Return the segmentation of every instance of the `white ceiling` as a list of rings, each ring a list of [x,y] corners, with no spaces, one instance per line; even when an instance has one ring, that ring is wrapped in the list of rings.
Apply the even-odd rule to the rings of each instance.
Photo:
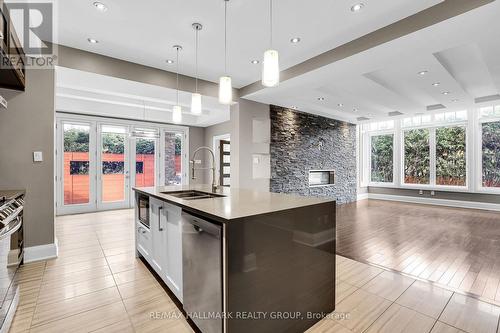
[[[109,9],[104,13],[97,11],[92,4],[95,0],[58,0],[58,43],[64,45],[171,71],[175,71],[175,65],[167,65],[165,59],[175,59],[174,44],[181,44],[185,49],[181,52],[180,73],[195,76],[194,31],[191,27],[192,22],[200,22],[205,26],[200,34],[199,73],[201,78],[216,82],[223,71],[223,0],[151,0],[147,1],[125,0],[101,0]],[[365,7],[359,13],[352,13],[349,8],[358,1],[348,0],[274,0],[274,47],[280,51],[282,69],[289,67],[441,2],[441,0],[363,0]],[[229,71],[237,88],[259,80],[262,67],[249,63],[253,59],[261,59],[263,51],[269,47],[268,0],[231,0],[228,4],[228,47]],[[290,43],[291,37],[301,37],[301,42],[297,44]],[[99,40],[99,44],[88,44],[87,37]]]
[[[176,90],[92,73],[61,67],[56,68],[56,110],[60,111],[90,115],[96,115],[121,118],[172,123],[172,108],[176,103]],[[191,93],[180,91],[179,96],[179,103],[183,109],[183,118],[182,125],[197,126],[204,127],[227,121],[230,119],[229,107],[219,104],[216,98],[206,96],[202,96],[203,113],[199,116],[190,114]]]
[[[462,15],[331,64],[283,82],[277,88],[263,89],[244,97],[256,101],[289,107],[296,106],[303,111],[351,121],[363,116],[373,119],[387,118],[387,112],[398,111],[408,114],[427,112],[427,106],[443,104],[448,111],[474,107],[474,99],[500,93],[500,40],[496,34],[500,29],[500,21],[497,16],[500,11],[500,1],[496,1]],[[416,74],[426,69],[429,74],[422,76]],[[431,85],[435,82],[441,82],[437,88]],[[324,97],[325,101],[319,101],[317,97]],[[448,95],[442,95],[446,91],[452,92]],[[360,110],[353,112],[354,108]]]

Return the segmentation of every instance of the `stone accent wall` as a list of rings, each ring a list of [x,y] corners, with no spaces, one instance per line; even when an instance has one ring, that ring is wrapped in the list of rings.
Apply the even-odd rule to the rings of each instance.
[[[357,200],[356,125],[276,106],[271,106],[270,114],[271,124],[271,142],[270,146],[271,160],[271,174],[270,191],[274,192],[334,198],[341,204]],[[315,187],[310,188],[308,178],[309,170],[335,170],[335,186]]]

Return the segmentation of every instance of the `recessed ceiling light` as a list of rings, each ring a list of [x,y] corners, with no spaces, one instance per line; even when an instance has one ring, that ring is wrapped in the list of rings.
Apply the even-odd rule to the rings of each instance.
[[[431,85],[435,86],[439,86],[440,84],[440,82],[436,82]]]
[[[354,12],[358,12],[365,6],[364,3],[359,3],[357,4],[356,4],[352,6],[351,7],[351,11]]]
[[[441,94],[445,95],[448,95],[452,92],[446,91]]]
[[[168,59],[167,58],[166,63],[171,64],[175,63],[174,62],[174,60]]]
[[[338,103],[337,106],[339,107],[343,107],[343,104],[342,103]]]
[[[254,64],[258,64],[261,62],[258,60],[251,60],[251,63]]]
[[[429,72],[427,70],[422,70],[424,71],[417,72],[419,73],[417,74],[422,76],[427,74]]]
[[[291,106],[292,109],[297,109],[297,106]]]
[[[458,102],[460,100],[456,99],[453,99],[452,102]]]
[[[317,97],[318,101],[323,101],[326,99],[323,97],[318,97],[318,99]]]
[[[295,37],[291,39],[290,42],[295,44],[300,42],[302,40],[298,37]]]
[[[88,42],[92,44],[96,44],[100,42],[99,41],[95,39],[91,38],[88,38]]]
[[[353,108],[353,112],[358,112],[358,109],[357,108]]]
[[[94,2],[93,4],[98,10],[102,12],[106,12],[108,8],[107,7],[106,5],[101,2]]]

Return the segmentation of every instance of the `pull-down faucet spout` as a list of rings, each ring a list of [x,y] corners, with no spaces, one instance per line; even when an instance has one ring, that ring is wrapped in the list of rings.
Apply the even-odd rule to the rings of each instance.
[[[195,170],[212,170],[212,192],[214,192],[215,193],[218,188],[217,181],[216,183],[215,157],[214,153],[212,149],[208,147],[199,147],[194,151],[191,162],[192,174],[192,180],[196,179],[195,176]],[[212,167],[206,168],[196,168],[195,165],[195,160],[196,154],[201,150],[207,150],[209,151],[212,158]]]

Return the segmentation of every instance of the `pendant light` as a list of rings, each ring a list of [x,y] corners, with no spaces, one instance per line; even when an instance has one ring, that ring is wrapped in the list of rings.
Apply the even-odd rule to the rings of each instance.
[[[227,4],[229,0],[224,0],[224,76],[221,76],[219,80],[219,102],[222,104],[228,105],[232,103],[232,82],[231,77],[227,75]]]
[[[176,62],[177,66],[176,71],[176,104],[173,108],[172,121],[175,123],[180,123],[182,120],[182,109],[179,103],[179,51],[183,50],[182,49],[182,46],[178,45],[174,45],[173,48],[176,49]]]
[[[195,53],[196,51],[195,60],[196,65],[195,88],[195,93],[192,94],[191,105],[191,113],[195,115],[200,115],[202,112],[202,99],[201,94],[198,93],[198,32],[202,30],[202,25],[199,23],[193,23],[192,26],[195,31],[196,38],[195,45]]]
[[[264,52],[263,66],[262,73],[262,84],[267,87],[273,87],[278,85],[280,77],[279,62],[279,55],[277,50],[274,50],[272,46],[273,42],[273,0],[269,0],[270,2],[270,49]]]

